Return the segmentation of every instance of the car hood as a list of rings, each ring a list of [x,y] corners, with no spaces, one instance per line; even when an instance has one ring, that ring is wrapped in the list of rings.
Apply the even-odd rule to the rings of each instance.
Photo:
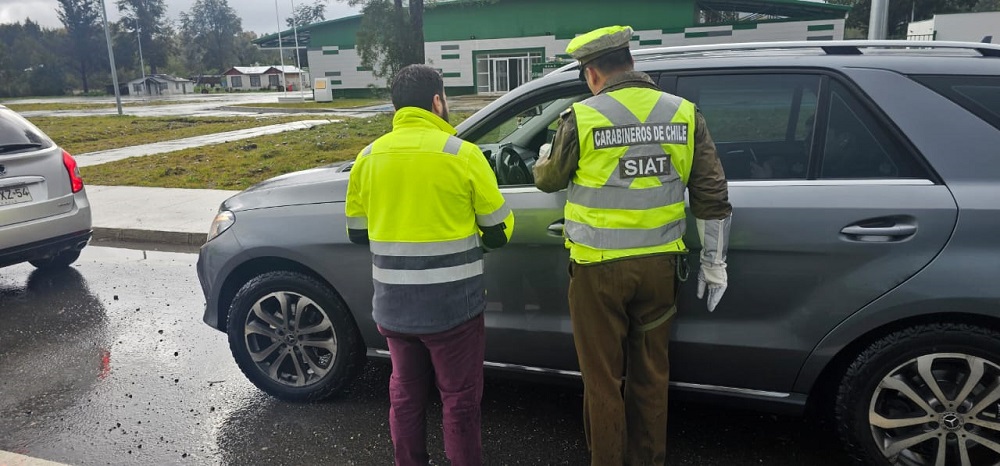
[[[345,201],[349,174],[350,162],[290,173],[261,182],[228,199],[223,205],[224,210],[237,211],[286,206],[324,203]]]

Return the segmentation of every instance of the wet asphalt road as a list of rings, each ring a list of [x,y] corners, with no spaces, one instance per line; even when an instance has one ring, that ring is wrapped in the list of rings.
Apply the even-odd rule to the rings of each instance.
[[[383,362],[371,363],[349,392],[331,401],[314,404],[294,404],[277,401],[257,391],[243,376],[231,358],[225,336],[201,323],[203,300],[194,270],[196,255],[188,254],[89,247],[75,267],[55,275],[36,272],[28,264],[0,270],[0,449],[61,462],[85,465],[153,464],[386,465],[393,463],[386,419],[389,367]],[[669,465],[719,465],[830,466],[848,464],[832,435],[813,421],[675,402],[671,407]],[[509,380],[490,376],[487,381],[483,414],[484,453],[489,465],[587,464],[580,417],[581,387]],[[445,465],[440,430],[440,405],[435,403],[429,415],[432,457]]]

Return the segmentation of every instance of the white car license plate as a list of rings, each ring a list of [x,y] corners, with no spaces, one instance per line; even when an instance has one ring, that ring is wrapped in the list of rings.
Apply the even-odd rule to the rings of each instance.
[[[28,187],[24,186],[18,186],[20,187],[0,188],[0,206],[31,202],[32,198]]]

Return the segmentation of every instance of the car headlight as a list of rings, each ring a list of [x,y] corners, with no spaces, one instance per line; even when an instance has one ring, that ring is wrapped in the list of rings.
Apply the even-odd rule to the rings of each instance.
[[[235,224],[235,215],[229,211],[220,211],[216,216],[213,221],[207,236],[206,242],[210,241],[227,230],[233,225]]]

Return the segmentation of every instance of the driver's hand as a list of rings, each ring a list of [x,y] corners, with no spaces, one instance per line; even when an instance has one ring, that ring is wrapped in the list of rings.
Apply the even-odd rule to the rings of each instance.
[[[547,143],[542,145],[539,149],[539,161],[546,160],[551,153],[552,145],[551,143]]]

